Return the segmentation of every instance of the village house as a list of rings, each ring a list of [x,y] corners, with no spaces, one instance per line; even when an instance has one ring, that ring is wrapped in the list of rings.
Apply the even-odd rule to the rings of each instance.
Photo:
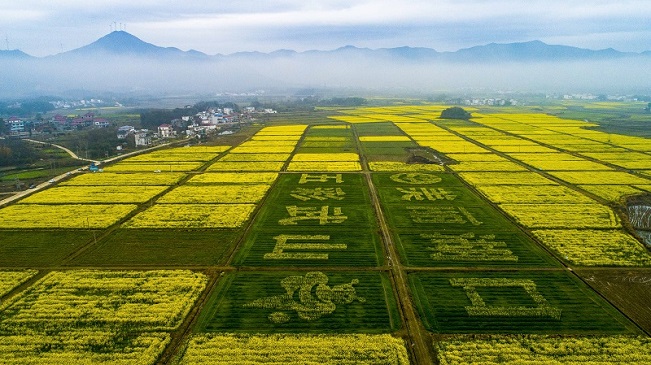
[[[176,134],[171,124],[163,124],[158,127],[158,136],[161,138],[170,138],[175,137]]]

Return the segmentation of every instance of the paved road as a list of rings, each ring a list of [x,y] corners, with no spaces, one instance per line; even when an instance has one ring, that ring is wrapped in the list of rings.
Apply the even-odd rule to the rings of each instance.
[[[67,172],[58,176],[54,177],[48,181],[40,184],[33,188],[18,192],[11,196],[0,201],[0,207],[40,190],[50,186],[63,179],[71,175],[80,172],[77,170],[73,170],[68,172]],[[80,170],[86,170],[87,168],[86,166]]]
[[[79,157],[74,152],[67,148],[63,146],[51,143],[34,140],[25,138],[23,140],[35,143],[52,146],[60,149],[66,152],[74,159],[90,162],[97,163],[95,164],[99,163],[98,161]]]
[[[0,201],[0,207],[4,206],[19,199],[55,184],[59,181],[79,172],[87,171],[88,167],[81,167],[83,168],[73,170],[52,178],[46,182],[40,184],[33,188],[18,192],[11,196]],[[169,145],[171,143],[166,143],[142,150],[135,151],[114,157],[101,161],[102,164],[111,162],[138,154],[147,152],[154,149]],[[98,164],[101,162],[99,161],[81,158],[68,149],[62,146],[44,142],[28,139],[24,139],[30,142],[48,145],[51,145],[66,151],[73,158],[84,161],[91,162]]]

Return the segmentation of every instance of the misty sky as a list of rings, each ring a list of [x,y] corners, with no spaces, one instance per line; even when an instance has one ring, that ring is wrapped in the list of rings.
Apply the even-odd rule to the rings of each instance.
[[[347,45],[374,48],[405,46],[427,47],[442,51],[453,51],[461,48],[495,42],[500,43],[539,40],[552,44],[562,44],[594,49],[613,48],[622,51],[638,52],[651,49],[651,1],[645,0],[418,0],[207,0],[200,1],[158,0],[30,0],[10,1],[0,1],[0,49],[20,49],[32,55],[43,56],[70,50],[92,42],[113,30],[113,23],[144,40],[162,46],[174,46],[184,50],[195,49],[208,54],[224,54],[254,50],[266,52],[281,49],[307,50],[311,49],[328,50]]]

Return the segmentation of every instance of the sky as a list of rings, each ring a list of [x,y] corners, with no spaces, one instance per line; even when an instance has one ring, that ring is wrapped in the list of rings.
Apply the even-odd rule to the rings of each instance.
[[[561,44],[593,49],[613,48],[622,51],[639,52],[651,49],[651,1],[645,0],[422,0],[206,0],[199,1],[158,0],[22,0],[0,2],[0,49],[18,49],[35,56],[44,56],[63,52],[89,44],[114,30],[125,30],[149,43],[186,50],[193,49],[209,54],[228,54],[243,51],[269,52],[280,49],[307,50],[329,50],[349,45],[374,49],[405,46],[434,48],[438,51],[452,51],[477,45],[540,40],[549,44]]]

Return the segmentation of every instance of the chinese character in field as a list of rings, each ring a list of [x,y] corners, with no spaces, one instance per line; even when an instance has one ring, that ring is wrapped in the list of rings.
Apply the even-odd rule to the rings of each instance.
[[[282,219],[278,221],[280,225],[297,225],[299,221],[308,221],[312,220],[317,221],[322,225],[333,223],[339,224],[344,222],[348,217],[342,214],[342,207],[333,207],[333,212],[331,216],[329,206],[313,207],[286,206],[286,209],[290,216],[290,217]]]
[[[399,192],[403,193],[402,200],[410,201],[413,199],[417,201],[430,200],[428,201],[445,200],[454,200],[457,196],[442,188],[396,188]]]
[[[272,252],[264,254],[264,259],[279,260],[287,259],[312,260],[328,260],[329,254],[322,251],[343,250],[347,250],[347,244],[336,244],[323,242],[331,240],[329,235],[283,235],[275,236],[276,244]],[[299,252],[286,252],[288,251],[301,251]],[[289,241],[295,241],[290,243]]]
[[[465,307],[466,311],[469,316],[511,317],[549,317],[557,320],[561,320],[561,309],[551,306],[538,290],[534,281],[527,279],[499,278],[454,278],[449,280],[452,287],[461,287],[465,290],[466,294],[472,305]],[[477,288],[499,288],[502,293],[507,289],[512,288],[517,291],[524,290],[535,304],[534,306],[528,306],[515,304],[511,306],[503,305],[487,305],[477,290]]]
[[[413,222],[418,223],[432,223],[455,224],[464,224],[469,222],[473,225],[480,225],[484,222],[479,221],[468,211],[462,207],[447,206],[437,207],[433,207],[407,206],[406,209],[408,210]]]
[[[435,246],[427,247],[427,250],[435,252],[429,256],[436,261],[496,261],[517,262],[518,258],[507,247],[506,243],[502,241],[495,241],[495,235],[486,235],[476,238],[474,233],[469,233],[458,235],[448,235],[435,233],[433,234],[421,234],[421,238],[429,238],[431,243]]]
[[[398,173],[390,176],[390,179],[396,182],[408,184],[412,185],[421,184],[433,184],[442,181],[442,179],[436,175],[424,173]]]
[[[332,175],[324,174],[315,175],[304,173],[299,180],[299,184],[304,184],[310,182],[316,182],[325,183],[329,180],[333,180],[337,183],[343,183],[343,179],[342,174],[336,174]]]
[[[330,199],[337,200],[343,200],[346,193],[340,188],[295,188],[290,194],[290,196],[303,201],[308,201],[312,199],[321,200],[321,201]]]
[[[245,308],[257,308],[278,310],[267,316],[272,323],[285,323],[291,320],[291,316],[284,311],[296,312],[298,318],[308,321],[316,320],[335,311],[338,305],[349,304],[356,300],[361,303],[365,303],[365,298],[358,296],[353,286],[359,283],[359,279],[353,279],[350,283],[331,286],[327,285],[329,280],[328,276],[321,272],[309,272],[304,276],[289,276],[281,280],[280,285],[286,290],[285,294],[261,298],[244,305]]]

